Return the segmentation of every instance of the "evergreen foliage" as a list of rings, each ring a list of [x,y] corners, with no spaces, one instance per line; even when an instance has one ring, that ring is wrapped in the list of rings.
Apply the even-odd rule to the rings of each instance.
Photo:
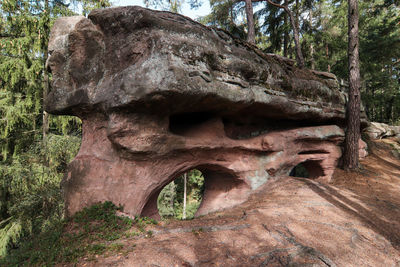
[[[43,101],[47,94],[48,79],[50,75],[45,67],[50,29],[56,17],[75,15],[77,10],[81,10],[85,15],[92,8],[110,6],[109,0],[84,0],[80,1],[44,0],[40,1],[20,0],[5,0],[0,2],[0,257],[5,255],[7,249],[19,246],[19,239],[28,236],[42,232],[55,221],[62,220],[62,202],[60,190],[60,181],[67,165],[77,152],[80,144],[80,119],[73,117],[50,117],[43,111]]]
[[[360,58],[362,86],[361,90],[363,103],[370,120],[400,125],[400,26],[399,22],[400,12],[400,6],[398,1],[381,0],[369,0],[359,2],[360,18],[359,32],[360,42]],[[296,19],[299,25],[302,51],[308,68],[314,68],[320,71],[326,71],[334,73],[340,81],[348,81],[347,63],[347,1],[341,0],[288,0],[289,7],[296,15]],[[258,36],[256,45],[269,53],[273,53],[295,58],[293,38],[293,33],[284,11],[263,1],[252,2],[256,9],[255,16],[259,26],[256,28]],[[212,13],[201,20],[205,24],[224,28],[235,36],[244,40],[246,39],[246,30],[243,12],[244,2],[226,0],[211,0]],[[285,0],[275,1],[275,3],[283,4]]]
[[[164,187],[160,193],[157,202],[160,216],[163,218],[169,218],[182,219],[183,210],[183,206],[184,188],[183,176],[179,177]],[[187,182],[187,196],[186,219],[191,219],[193,218],[201,203],[204,190],[204,176],[198,169],[194,169],[187,172],[188,181]]]
[[[80,138],[75,136],[63,136],[50,134],[45,148],[40,141],[35,144],[26,152],[13,157],[12,164],[4,163],[0,164],[0,194],[1,198],[0,203],[0,256],[5,255],[6,247],[14,247],[18,245],[18,237],[46,231],[47,227],[62,219],[63,205],[60,189],[60,184],[63,174],[66,170],[67,163],[74,157],[80,145]]]
[[[182,5],[183,5],[185,1],[183,0],[143,0],[143,3],[149,8],[162,9],[160,10],[170,11],[176,13],[180,13],[182,9]],[[188,3],[190,5],[191,9],[197,9],[203,4],[202,0],[189,0]]]
[[[33,238],[47,246],[58,243],[63,232],[54,225],[64,225],[60,182],[68,164],[77,152],[80,144],[80,120],[75,117],[47,116],[43,109],[43,101],[47,94],[46,87],[51,76],[45,67],[50,29],[56,17],[74,15],[78,12],[87,15],[91,9],[110,6],[110,0],[1,0],[0,5],[0,259],[10,250],[14,252],[23,247],[27,251],[24,260],[31,259],[34,264],[46,263],[45,257],[53,263],[56,257],[75,259],[84,252],[75,247],[69,251],[59,248],[51,255],[32,255],[32,243],[26,241]],[[360,49],[362,92],[362,99],[370,120],[400,125],[400,9],[398,0],[367,0],[359,2],[360,16]],[[347,0],[287,0],[290,9],[294,12],[300,31],[301,47],[308,68],[335,73],[340,80],[347,80]],[[267,4],[265,0],[252,3],[255,9],[256,43],[264,51],[295,58],[292,28],[283,10]],[[223,28],[236,37],[246,40],[245,1],[219,0],[209,0],[213,12],[199,21],[208,25]],[[183,181],[181,176],[163,189],[158,198],[159,213],[162,217],[182,219]],[[204,178],[199,170],[191,170],[188,174],[187,197],[187,218],[192,218],[200,205],[204,189]],[[149,6],[160,6],[174,12],[179,12],[183,1],[145,0]],[[106,248],[101,244],[92,244],[86,248],[96,253]],[[93,209],[115,211],[115,205]],[[191,7],[198,7],[202,1],[191,0]],[[139,219],[135,222],[142,226],[145,220]],[[274,0],[275,3],[284,4],[285,0]],[[85,211],[86,216],[91,217],[92,211]],[[83,228],[84,222],[76,222]],[[14,265],[20,265],[18,261],[13,261]]]

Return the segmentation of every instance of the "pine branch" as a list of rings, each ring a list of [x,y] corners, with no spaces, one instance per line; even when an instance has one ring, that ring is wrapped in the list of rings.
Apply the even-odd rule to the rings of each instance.
[[[9,54],[5,54],[1,53],[0,56],[2,56],[12,58],[24,59],[26,57],[22,56]],[[38,57],[29,57],[30,60],[42,60],[42,58]]]
[[[19,36],[18,35],[14,35],[5,33],[0,33],[0,38],[19,38],[26,37],[24,34]]]
[[[268,3],[276,7],[284,9],[287,7],[282,5],[281,5],[274,2],[270,0],[267,0]]]

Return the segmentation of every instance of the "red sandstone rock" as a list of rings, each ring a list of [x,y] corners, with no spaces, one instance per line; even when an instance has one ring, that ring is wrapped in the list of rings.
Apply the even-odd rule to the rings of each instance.
[[[75,115],[81,117],[83,124],[82,146],[74,161],[70,164],[62,185],[68,214],[72,214],[86,206],[96,202],[108,200],[124,206],[124,211],[132,215],[139,214],[157,217],[157,197],[163,186],[190,169],[197,168],[205,175],[205,193],[198,215],[234,206],[247,200],[250,194],[260,189],[265,190],[264,184],[270,179],[289,174],[297,164],[303,163],[312,178],[328,181],[341,155],[340,144],[343,140],[345,94],[332,74],[297,69],[290,60],[266,54],[220,30],[211,29],[180,15],[134,7],[126,7],[93,11],[88,18],[81,17],[61,18],[54,24],[49,44],[50,57],[47,63],[53,74],[53,88],[46,102],[46,110],[51,113]],[[363,125],[367,117],[362,113]]]
[[[361,139],[359,141],[359,158],[362,159],[366,157],[367,155],[368,157],[368,150],[367,152],[368,147],[366,143]]]

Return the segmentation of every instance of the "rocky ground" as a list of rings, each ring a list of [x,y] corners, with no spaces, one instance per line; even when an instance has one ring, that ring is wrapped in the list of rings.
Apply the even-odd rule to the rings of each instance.
[[[400,266],[400,160],[395,158],[383,140],[370,144],[371,154],[361,162],[363,167],[362,172],[350,173],[337,169],[333,180],[329,185],[307,179],[287,177],[269,183],[249,201],[235,208],[195,219],[191,221],[174,221],[164,222],[152,227],[147,236],[139,236],[117,241],[124,245],[125,251],[106,256],[98,256],[95,261],[83,259],[77,264],[81,266]]]

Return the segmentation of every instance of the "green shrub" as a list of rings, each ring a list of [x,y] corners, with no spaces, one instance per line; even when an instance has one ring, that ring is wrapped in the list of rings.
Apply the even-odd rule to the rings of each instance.
[[[61,221],[63,216],[63,203],[60,188],[60,183],[64,172],[68,163],[74,157],[78,150],[80,145],[80,138],[75,136],[67,136],[49,135],[45,145],[40,142],[31,146],[29,150],[22,154],[13,156],[10,162],[0,163],[0,257],[5,255],[8,248],[13,248],[18,247],[20,238],[45,231],[52,225]]]

